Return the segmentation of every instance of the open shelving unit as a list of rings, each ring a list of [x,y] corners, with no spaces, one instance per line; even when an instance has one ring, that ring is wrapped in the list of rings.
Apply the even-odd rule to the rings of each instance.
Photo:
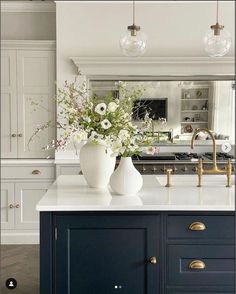
[[[196,128],[203,127],[209,128],[209,108],[210,86],[205,85],[203,86],[197,86],[195,85],[190,88],[183,88],[181,95],[181,134],[189,134],[193,133]]]

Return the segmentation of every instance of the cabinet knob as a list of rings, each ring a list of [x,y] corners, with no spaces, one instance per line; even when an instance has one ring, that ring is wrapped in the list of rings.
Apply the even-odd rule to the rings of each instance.
[[[177,172],[178,170],[178,169],[175,165],[173,168],[173,172]]]
[[[23,134],[19,133],[21,134],[18,134],[18,137],[23,137]]]
[[[9,206],[10,209],[14,208],[14,206],[15,205],[11,204]]]
[[[18,204],[16,204],[15,208],[19,208],[21,206]]]
[[[200,260],[196,260],[192,261],[189,265],[189,268],[192,269],[196,269],[201,270],[206,268],[206,266],[204,262]]]
[[[156,166],[153,166],[152,171],[154,172],[158,171],[157,170]]]
[[[16,134],[12,134],[11,137],[16,137],[17,135]]]
[[[206,227],[204,223],[200,222],[195,222],[189,225],[189,230],[194,231],[202,231],[206,230]]]
[[[182,167],[182,171],[187,172],[188,170],[188,169],[185,165],[183,169]]]
[[[194,166],[192,170],[195,172],[197,172],[197,167],[195,165],[195,168]]]
[[[150,258],[149,261],[151,264],[157,264],[157,258],[154,256]]]
[[[144,172],[146,171],[146,167],[144,165],[142,168],[143,173]]]
[[[32,173],[34,175],[36,175],[41,174],[40,170],[33,170]]]

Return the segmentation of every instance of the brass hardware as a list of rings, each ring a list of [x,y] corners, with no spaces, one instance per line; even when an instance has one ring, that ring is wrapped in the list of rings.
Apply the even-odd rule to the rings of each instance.
[[[12,134],[11,137],[16,137],[17,135],[16,134]]]
[[[154,166],[153,165],[152,171],[155,172],[157,171],[157,168]]]
[[[143,166],[142,169],[143,172],[147,171],[146,170],[145,166]]]
[[[149,261],[151,264],[157,264],[157,258],[154,256],[150,258]]]
[[[191,169],[195,172],[197,172],[197,167],[196,166]]]
[[[182,170],[182,171],[187,172],[188,170],[188,169],[185,165],[183,169]]]
[[[204,223],[200,222],[195,222],[189,225],[189,230],[194,231],[201,231],[206,230],[206,227]]]
[[[18,134],[18,137],[23,137],[23,134],[19,133],[21,134]]]
[[[206,268],[206,266],[204,262],[200,260],[196,260],[192,261],[189,265],[189,268],[192,269],[197,269],[201,270]]]
[[[14,208],[14,206],[15,205],[11,204],[9,206],[10,209]]]
[[[203,162],[201,158],[199,158],[198,163],[197,174],[198,172],[198,183],[197,187],[201,187],[202,185],[201,181],[202,179],[202,175],[205,174],[226,174],[227,176],[227,183],[226,187],[231,187],[232,164],[229,158],[228,162],[226,166],[226,169],[222,169],[218,168],[216,160],[216,144],[215,139],[211,131],[206,128],[199,128],[197,129],[196,129],[192,137],[191,144],[191,148],[192,150],[194,146],[194,142],[198,133],[203,132],[205,132],[209,134],[213,143],[213,159],[212,168],[208,169],[205,170],[203,167]]]
[[[172,170],[173,169],[166,169],[167,179],[167,185],[166,183],[165,187],[171,187],[170,181],[170,177]]]
[[[178,168],[174,166],[173,168],[173,172],[177,172],[178,170]]]
[[[37,175],[42,173],[38,170],[33,170],[32,173],[33,175]]]
[[[15,207],[15,208],[19,208],[20,206],[18,203]]]

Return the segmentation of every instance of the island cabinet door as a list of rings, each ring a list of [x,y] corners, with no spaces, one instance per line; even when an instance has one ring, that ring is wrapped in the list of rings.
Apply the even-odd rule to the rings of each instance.
[[[156,294],[160,293],[159,264],[160,259],[159,234],[159,216],[116,216],[112,215],[108,216],[82,216],[75,215],[71,216],[56,216],[57,237],[55,255],[56,260],[55,281],[55,294],[110,294],[114,293],[129,294]]]

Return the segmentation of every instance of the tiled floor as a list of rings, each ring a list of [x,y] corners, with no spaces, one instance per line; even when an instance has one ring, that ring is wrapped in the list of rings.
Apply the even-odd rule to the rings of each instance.
[[[39,245],[1,245],[1,289],[0,294],[6,294],[10,293],[13,294],[39,294]],[[17,286],[15,289],[9,290],[5,287],[5,281],[9,278],[15,278],[17,281]]]

